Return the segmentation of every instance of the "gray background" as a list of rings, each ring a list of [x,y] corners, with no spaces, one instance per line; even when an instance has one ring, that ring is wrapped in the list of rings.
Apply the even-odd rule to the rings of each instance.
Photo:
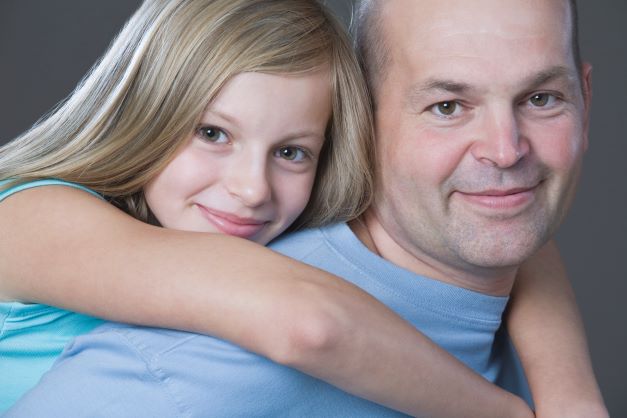
[[[627,202],[627,163],[627,47],[627,0],[579,0],[582,56],[593,63],[594,91],[590,148],[587,155],[580,189],[572,211],[558,234],[558,240],[574,285],[589,337],[594,365],[608,406],[613,417],[627,417],[627,394],[623,385],[627,370],[627,326],[624,320],[627,316],[627,217],[624,209]],[[83,0],[0,0],[0,143],[6,142],[28,127],[57,102],[66,96],[105,49],[109,42],[138,4],[138,0],[87,1]],[[327,0],[329,4],[347,21],[350,12],[351,0]]]

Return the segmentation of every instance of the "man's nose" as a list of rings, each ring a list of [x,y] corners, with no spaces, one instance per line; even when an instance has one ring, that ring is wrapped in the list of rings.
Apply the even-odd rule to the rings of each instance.
[[[247,158],[246,157],[235,161],[229,166],[228,173],[225,179],[225,186],[228,192],[239,200],[247,207],[258,207],[268,202],[271,198],[272,193],[268,178],[268,170],[265,158]]]
[[[481,163],[500,168],[507,168],[516,165],[529,151],[529,145],[526,139],[521,135],[519,123],[517,121],[514,109],[508,108],[500,108],[486,112],[476,133],[476,138],[471,149],[472,155]]]

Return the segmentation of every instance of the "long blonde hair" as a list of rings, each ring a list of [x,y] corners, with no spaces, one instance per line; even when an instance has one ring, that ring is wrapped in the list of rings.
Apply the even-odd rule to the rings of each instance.
[[[373,156],[371,111],[365,82],[345,31],[332,15],[315,0],[146,0],[130,19],[104,55],[66,100],[29,130],[0,149],[0,179],[14,179],[12,183],[51,177],[82,184],[102,194],[110,201],[136,218],[147,222],[149,211],[143,196],[142,187],[171,161],[182,142],[192,132],[208,102],[212,100],[228,80],[236,74],[249,71],[285,74],[307,73],[328,65],[331,71],[332,99],[333,112],[310,203],[296,223],[300,226],[320,225],[335,220],[346,220],[359,214],[370,203],[372,186],[371,167]]]

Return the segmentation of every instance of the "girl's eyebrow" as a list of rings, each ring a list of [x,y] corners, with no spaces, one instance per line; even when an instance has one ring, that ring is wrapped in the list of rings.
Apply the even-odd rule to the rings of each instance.
[[[234,126],[239,126],[240,122],[238,118],[234,115],[215,109],[207,108],[203,114],[200,119],[201,123],[208,117],[208,115],[219,118]],[[286,141],[303,138],[309,137],[313,137],[317,139],[326,139],[324,132],[322,134],[312,130],[304,129],[290,133],[289,133],[282,137],[280,141]]]
[[[286,141],[297,139],[310,138],[326,140],[324,133],[322,135],[319,133],[312,131],[305,130],[301,131],[298,131],[287,135],[282,139]]]
[[[225,112],[216,109],[208,108],[207,108],[201,117],[201,121],[207,117],[207,115],[216,116],[231,124],[238,125],[239,123],[238,118],[235,116]]]

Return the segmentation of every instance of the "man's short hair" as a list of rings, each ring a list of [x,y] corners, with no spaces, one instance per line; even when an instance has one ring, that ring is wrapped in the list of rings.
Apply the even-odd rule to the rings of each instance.
[[[377,97],[375,86],[382,78],[382,74],[389,63],[390,58],[386,44],[386,40],[382,32],[382,26],[380,16],[380,10],[383,3],[376,0],[358,0],[351,23],[351,31],[353,36],[355,47],[364,70],[369,88],[373,97],[373,102],[376,107]]]
[[[377,86],[385,76],[385,71],[391,60],[386,39],[383,33],[382,21],[380,11],[384,2],[379,0],[357,0],[351,25],[355,46],[362,64],[373,99],[373,104],[377,105]],[[581,69],[581,58],[578,31],[578,16],[576,0],[569,0],[571,15],[572,29],[571,38],[573,56],[578,73]]]

